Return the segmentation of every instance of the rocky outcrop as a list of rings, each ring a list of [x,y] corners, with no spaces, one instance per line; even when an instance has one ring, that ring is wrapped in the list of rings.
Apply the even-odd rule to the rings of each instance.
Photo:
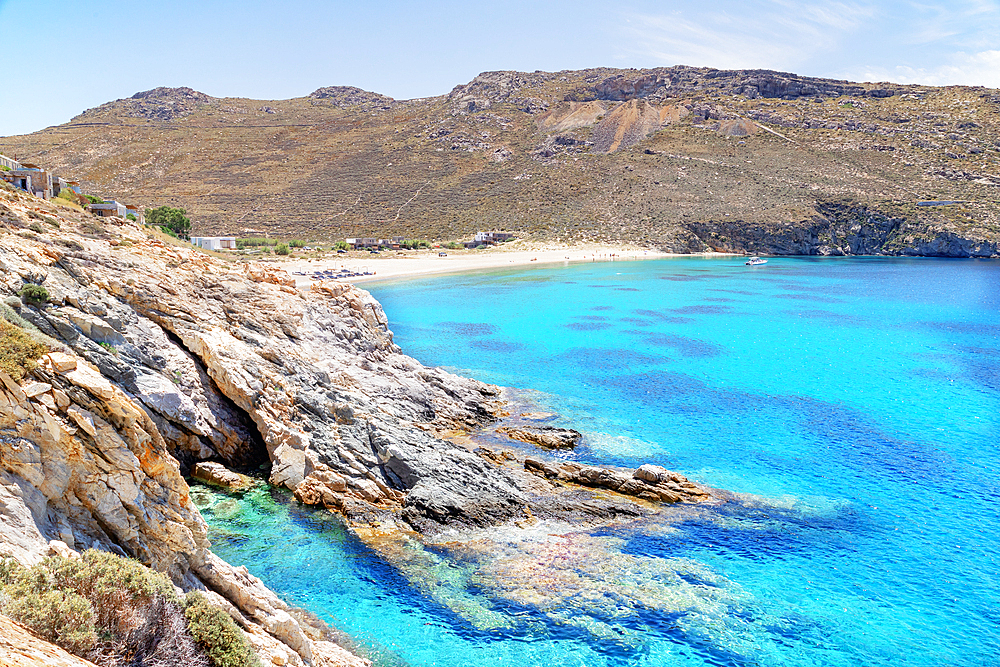
[[[374,109],[387,110],[399,105],[397,101],[390,97],[351,86],[329,86],[320,88],[310,93],[309,98],[317,100],[328,100],[330,104],[341,108],[362,107],[366,109]]]
[[[22,625],[1,614],[0,615],[0,663],[6,667],[95,667],[93,663],[73,655],[61,648],[38,638]]]
[[[678,473],[650,464],[643,465],[629,474],[623,471],[610,468],[586,466],[570,462],[548,462],[526,457],[524,461],[524,469],[544,478],[604,489],[654,502],[673,503],[698,503],[712,500],[714,496],[711,491],[692,482]]]
[[[534,97],[521,95],[522,89],[535,84],[544,79],[544,75],[526,73],[511,71],[494,71],[481,73],[467,84],[457,86],[446,96],[454,113],[473,113],[491,108],[494,104],[505,103],[514,104],[527,113],[539,113],[548,109],[548,103]]]
[[[570,449],[576,446],[582,438],[582,434],[577,430],[546,426],[504,426],[496,429],[497,432],[519,441],[551,449]]]
[[[234,491],[240,491],[245,490],[254,484],[253,480],[247,476],[230,470],[215,462],[197,462],[192,469],[192,477],[199,481],[228,489]]]
[[[0,290],[15,294],[26,281],[44,285],[50,297],[46,304],[20,307],[19,327],[38,327],[34,334],[52,349],[20,384],[0,371],[0,555],[11,556],[29,566],[52,554],[71,557],[83,549],[94,548],[132,557],[169,575],[183,590],[205,589],[240,622],[267,663],[299,665],[367,664],[334,646],[307,638],[284,604],[247,574],[220,561],[209,552],[205,523],[190,499],[181,461],[196,465],[206,458],[258,463],[268,456],[252,416],[221,392],[210,374],[213,368],[188,349],[175,333],[157,322],[175,318],[200,331],[202,349],[211,349],[216,370],[236,361],[232,348],[214,348],[209,341],[229,341],[221,332],[199,329],[196,290],[179,300],[155,304],[159,292],[177,299],[177,258],[197,259],[193,252],[176,253],[165,246],[146,246],[146,233],[117,219],[114,243],[77,235],[78,225],[94,226],[89,218],[64,215],[45,203],[30,203],[60,220],[51,237],[22,238],[0,230]],[[235,266],[224,272],[248,297],[257,289],[285,296],[290,288],[278,273]],[[284,427],[273,409],[256,400],[270,418],[253,415],[276,430]],[[12,217],[25,214],[23,199],[6,197]],[[186,275],[204,281],[206,266],[193,263]],[[203,464],[201,472],[227,482],[230,476]],[[148,307],[140,310],[119,296],[126,292]],[[227,292],[216,304],[223,313],[233,294]],[[130,256],[115,256],[117,247],[135,247]],[[203,282],[186,284],[192,290],[213,288]],[[158,284],[153,293],[145,293],[145,280]],[[57,247],[52,238],[74,241]]]
[[[119,111],[130,117],[161,121],[168,121],[187,116],[194,112],[199,105],[215,101],[215,98],[187,87],[170,88],[165,86],[137,93],[129,98],[107,103],[95,108],[85,111],[73,121],[84,121],[91,117],[114,111]]]
[[[845,95],[879,98],[890,97],[900,91],[900,86],[884,85],[871,86],[840,80],[824,79],[768,70],[723,70],[685,66],[674,66],[612,75],[587,86],[578,88],[566,94],[565,99],[578,101],[603,100],[663,99],[704,91],[714,91],[755,99],[759,97],[792,100],[802,97],[835,97]]]
[[[1000,257],[1000,243],[993,239],[970,237],[967,230],[956,227],[955,231],[948,230],[948,222],[935,221],[933,225],[926,222],[917,214],[896,217],[865,206],[832,202],[818,204],[816,217],[798,223],[775,226],[740,220],[718,220],[691,222],[689,227],[707,249],[720,252],[753,254],[842,256],[849,255],[922,256],[951,257]]]
[[[7,510],[15,523],[0,530],[0,549],[31,563],[48,554],[50,540],[58,540],[75,549],[96,548],[134,556],[179,580],[208,545],[205,524],[187,496],[187,487],[155,424],[138,404],[82,360],[70,368],[63,357],[63,372],[49,356],[34,374],[46,382],[33,382],[21,390],[0,370],[0,469]]]

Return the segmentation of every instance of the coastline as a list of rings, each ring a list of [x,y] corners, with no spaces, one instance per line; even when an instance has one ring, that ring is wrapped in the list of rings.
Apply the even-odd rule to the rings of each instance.
[[[728,257],[733,255],[726,253],[668,253],[644,247],[625,244],[588,244],[576,245],[554,244],[530,244],[523,241],[505,244],[484,250],[462,250],[437,249],[383,253],[378,256],[364,256],[357,253],[320,259],[300,259],[283,263],[282,267],[295,277],[297,284],[303,285],[313,281],[309,276],[302,276],[297,273],[345,269],[356,272],[368,271],[373,274],[338,279],[353,285],[393,279],[402,279],[492,269],[545,265],[609,261],[631,261],[677,257]]]

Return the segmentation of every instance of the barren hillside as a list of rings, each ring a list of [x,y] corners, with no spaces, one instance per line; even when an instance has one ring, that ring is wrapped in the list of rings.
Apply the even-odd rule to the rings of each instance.
[[[440,97],[400,101],[351,87],[324,87],[306,97],[280,101],[216,98],[188,89],[157,89],[90,109],[65,124],[28,135],[0,139],[0,151],[46,165],[82,181],[89,190],[146,205],[181,205],[193,214],[196,234],[278,235],[327,241],[353,235],[401,235],[445,240],[495,226],[540,239],[637,241],[680,252],[709,249],[764,252],[995,255],[1000,237],[1000,90],[851,83],[766,71],[725,71],[681,66],[648,70],[597,69],[551,73],[488,72]],[[959,201],[947,206],[916,205],[925,200]]]

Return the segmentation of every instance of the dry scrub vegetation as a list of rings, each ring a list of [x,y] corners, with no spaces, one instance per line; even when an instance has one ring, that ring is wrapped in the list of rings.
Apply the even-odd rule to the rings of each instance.
[[[331,241],[354,235],[390,235],[448,240],[494,226],[544,240],[624,240],[680,251],[746,246],[749,238],[789,226],[806,230],[827,217],[824,206],[834,202],[857,216],[834,223],[863,223],[868,214],[894,216],[905,210],[906,233],[892,238],[933,239],[945,232],[995,244],[1000,228],[996,199],[1000,186],[1000,93],[992,89],[836,82],[771,72],[676,67],[651,70],[598,69],[549,73],[488,72],[442,96],[402,102],[351,88],[323,88],[309,97],[280,101],[214,98],[186,89],[162,89],[88,110],[67,124],[30,135],[0,140],[0,147],[74,175],[94,191],[112,192],[137,203],[164,202],[192,211],[196,234],[265,235]],[[927,198],[967,201],[962,212],[912,205]]]
[[[0,611],[25,625],[38,636],[102,667],[141,665],[148,667],[260,667],[260,663],[243,633],[228,615],[207,603],[203,595],[193,592],[181,598],[166,577],[145,567],[137,561],[89,549],[76,558],[53,556],[30,568],[25,568],[12,559],[0,557]]]

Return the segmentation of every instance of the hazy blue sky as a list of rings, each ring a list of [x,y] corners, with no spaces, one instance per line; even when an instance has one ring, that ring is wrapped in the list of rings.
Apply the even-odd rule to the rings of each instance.
[[[402,99],[442,94],[488,69],[555,70],[603,66],[638,68],[679,64],[725,68],[767,68],[825,77],[935,84],[959,83],[1000,87],[1000,0],[795,2],[790,0],[601,0],[421,2],[261,0],[130,0],[0,0],[0,39],[6,55],[0,77],[0,136],[30,132],[63,122],[87,108],[158,86],[189,86],[210,95],[278,99],[303,96],[325,85],[354,85]]]

